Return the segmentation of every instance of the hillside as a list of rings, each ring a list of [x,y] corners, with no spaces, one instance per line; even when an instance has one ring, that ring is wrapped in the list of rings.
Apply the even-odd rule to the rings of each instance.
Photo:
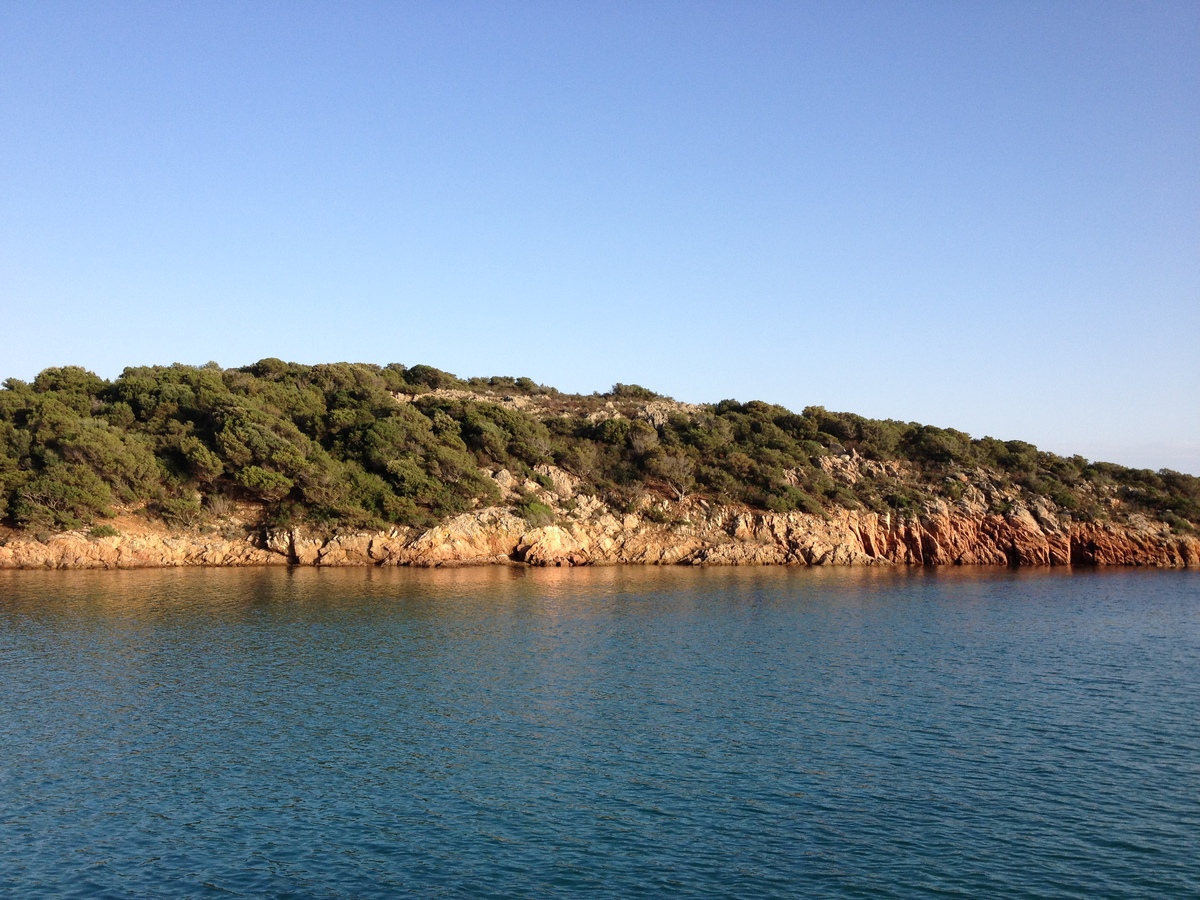
[[[669,527],[718,510],[835,520],[850,514],[890,523],[919,520],[940,509],[1009,519],[1031,511],[1065,529],[1137,527],[1192,540],[1200,527],[1200,478],[1164,470],[1156,472],[1046,453],[1023,441],[972,438],[955,430],[808,408],[799,413],[758,401],[680,404],[636,385],[617,385],[607,394],[567,395],[524,378],[459,378],[428,366],[338,364],[307,366],[267,359],[243,368],[172,366],[128,369],[111,382],[77,367],[46,369],[29,384],[9,378],[0,391],[0,514],[11,540],[77,531],[99,539],[119,531],[113,517],[199,534],[221,533],[227,539],[297,528],[333,533],[431,528],[463,513],[498,510],[535,528],[579,518],[593,508]]]

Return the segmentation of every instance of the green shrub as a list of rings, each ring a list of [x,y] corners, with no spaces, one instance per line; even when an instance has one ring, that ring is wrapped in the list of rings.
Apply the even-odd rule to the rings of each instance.
[[[236,474],[235,481],[248,491],[269,502],[283,499],[294,488],[294,482],[290,479],[278,472],[265,469],[255,465],[248,465]]]
[[[916,510],[919,506],[919,502],[911,496],[901,491],[893,491],[884,495],[883,500],[890,509],[903,513],[908,513]]]
[[[18,490],[14,507],[14,518],[21,527],[29,529],[74,529],[91,522],[98,517],[110,517],[114,514],[110,508],[112,496],[108,486],[90,469],[83,465],[55,463],[34,477]]]
[[[211,498],[241,494],[260,503],[268,521],[353,525],[364,523],[426,524],[463,510],[500,502],[495,483],[478,472],[502,467],[525,478],[537,464],[553,462],[583,480],[583,490],[603,496],[615,509],[634,510],[644,497],[677,500],[693,492],[711,501],[782,511],[862,504],[876,510],[913,510],[927,496],[956,497],[962,490],[946,477],[980,472],[1002,490],[1021,486],[1027,495],[1047,497],[1075,520],[1142,512],[1183,530],[1200,524],[1200,478],[1166,470],[1153,472],[1046,453],[1025,442],[970,437],[958,431],[808,407],[798,414],[774,404],[728,400],[694,411],[673,410],[655,426],[629,416],[631,406],[660,396],[639,385],[617,384],[608,395],[566,396],[522,378],[461,379],[433,367],[342,363],[311,366],[267,358],[247,368],[222,370],[218,365],[131,367],[110,383],[79,367],[48,368],[30,383],[8,378],[0,389],[0,515],[7,523],[37,531],[82,527],[110,513],[113,500],[188,519],[199,513],[170,503],[203,492],[210,515],[223,516]],[[817,463],[828,453],[855,453],[868,460],[904,460],[907,474],[901,479],[864,467],[852,489],[828,479]],[[487,399],[432,394],[434,388],[472,389],[486,395],[537,397],[541,412]],[[392,393],[421,394],[415,403],[398,403]],[[1105,499],[1115,493],[1123,503],[1110,513]]]
[[[781,486],[772,493],[768,494],[765,501],[766,508],[770,511],[782,513],[798,511],[814,515],[824,515],[825,511],[819,501],[805,492],[789,486]]]
[[[171,498],[161,501],[157,506],[157,510],[164,520],[173,526],[189,528],[194,527],[203,519],[203,511],[200,501],[195,498]]]
[[[119,536],[120,532],[115,527],[105,524],[94,526],[88,531],[88,537],[93,538],[114,537]]]
[[[553,523],[556,517],[552,508],[539,501],[530,499],[518,506],[517,512],[533,527],[542,527]]]
[[[404,376],[406,381],[411,385],[434,389],[452,388],[461,386],[462,382],[452,374],[424,364],[418,364],[408,369]]]
[[[180,441],[180,449],[188,463],[192,475],[198,482],[205,483],[211,482],[220,476],[225,468],[219,455],[194,436],[187,436]]]
[[[645,509],[642,513],[643,518],[651,522],[658,524],[669,524],[675,519],[670,511],[662,506],[655,505]]]
[[[646,388],[636,384],[626,384],[618,383],[613,385],[609,395],[615,399],[630,400],[648,400],[657,399],[662,396]]]

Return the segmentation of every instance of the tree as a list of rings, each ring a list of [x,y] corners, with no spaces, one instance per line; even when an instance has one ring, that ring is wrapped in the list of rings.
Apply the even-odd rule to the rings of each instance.
[[[654,457],[651,461],[649,468],[652,474],[663,480],[674,492],[678,501],[683,502],[694,485],[694,463],[688,456],[678,453],[665,453]]]

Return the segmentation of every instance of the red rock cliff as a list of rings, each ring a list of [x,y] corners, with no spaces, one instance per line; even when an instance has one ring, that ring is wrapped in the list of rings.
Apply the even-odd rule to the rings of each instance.
[[[546,566],[602,564],[787,565],[929,565],[1052,566],[1070,565],[1200,567],[1200,540],[1136,516],[1123,524],[1061,522],[1047,510],[1017,507],[1003,516],[962,505],[930,504],[918,515],[906,518],[838,509],[827,515],[773,514],[694,504],[675,504],[671,509],[675,521],[664,524],[639,514],[617,515],[588,497],[552,525],[535,527],[504,509],[486,509],[462,515],[427,530],[320,534],[304,529],[249,532],[245,538],[171,532],[143,523],[124,522],[121,536],[93,538],[75,532],[42,539],[11,533],[0,546],[0,568],[125,568],[211,565],[430,566],[495,563]]]

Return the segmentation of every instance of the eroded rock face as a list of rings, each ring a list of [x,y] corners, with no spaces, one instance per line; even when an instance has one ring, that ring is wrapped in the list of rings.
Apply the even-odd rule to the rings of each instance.
[[[574,497],[580,485],[580,479],[555,466],[542,464],[534,467],[534,471],[550,481],[552,491],[558,498],[567,499]]]
[[[1173,534],[1167,526],[1134,516],[1126,524],[1061,522],[1049,508],[1015,506],[1006,514],[991,513],[969,493],[956,503],[929,502],[918,516],[905,518],[851,510],[834,510],[825,517],[800,513],[776,514],[710,506],[702,501],[674,506],[676,521],[664,524],[635,513],[618,516],[593,497],[577,495],[578,483],[549,466],[542,474],[554,484],[552,493],[574,505],[561,508],[558,523],[536,528],[506,509],[491,508],[463,514],[424,531],[398,528],[389,531],[324,534],[301,528],[248,534],[244,540],[143,529],[137,534],[90,539],[79,533],[60,534],[42,541],[16,534],[0,542],[0,568],[120,568],[207,565],[424,566],[499,564],[570,566],[595,564],[792,565],[1008,565],[1031,566],[1093,565],[1200,567],[1200,539]]]
[[[521,535],[528,527],[527,522],[506,510],[488,509],[480,512],[461,515],[416,535],[413,539],[395,544],[381,562],[386,565],[435,566],[449,564],[478,564],[511,561]]]
[[[287,556],[257,545],[252,540],[228,539],[197,534],[191,535],[144,534],[90,539],[80,533],[59,534],[44,542],[29,538],[9,539],[0,549],[0,568],[111,569],[156,567],[285,565],[289,561]]]

